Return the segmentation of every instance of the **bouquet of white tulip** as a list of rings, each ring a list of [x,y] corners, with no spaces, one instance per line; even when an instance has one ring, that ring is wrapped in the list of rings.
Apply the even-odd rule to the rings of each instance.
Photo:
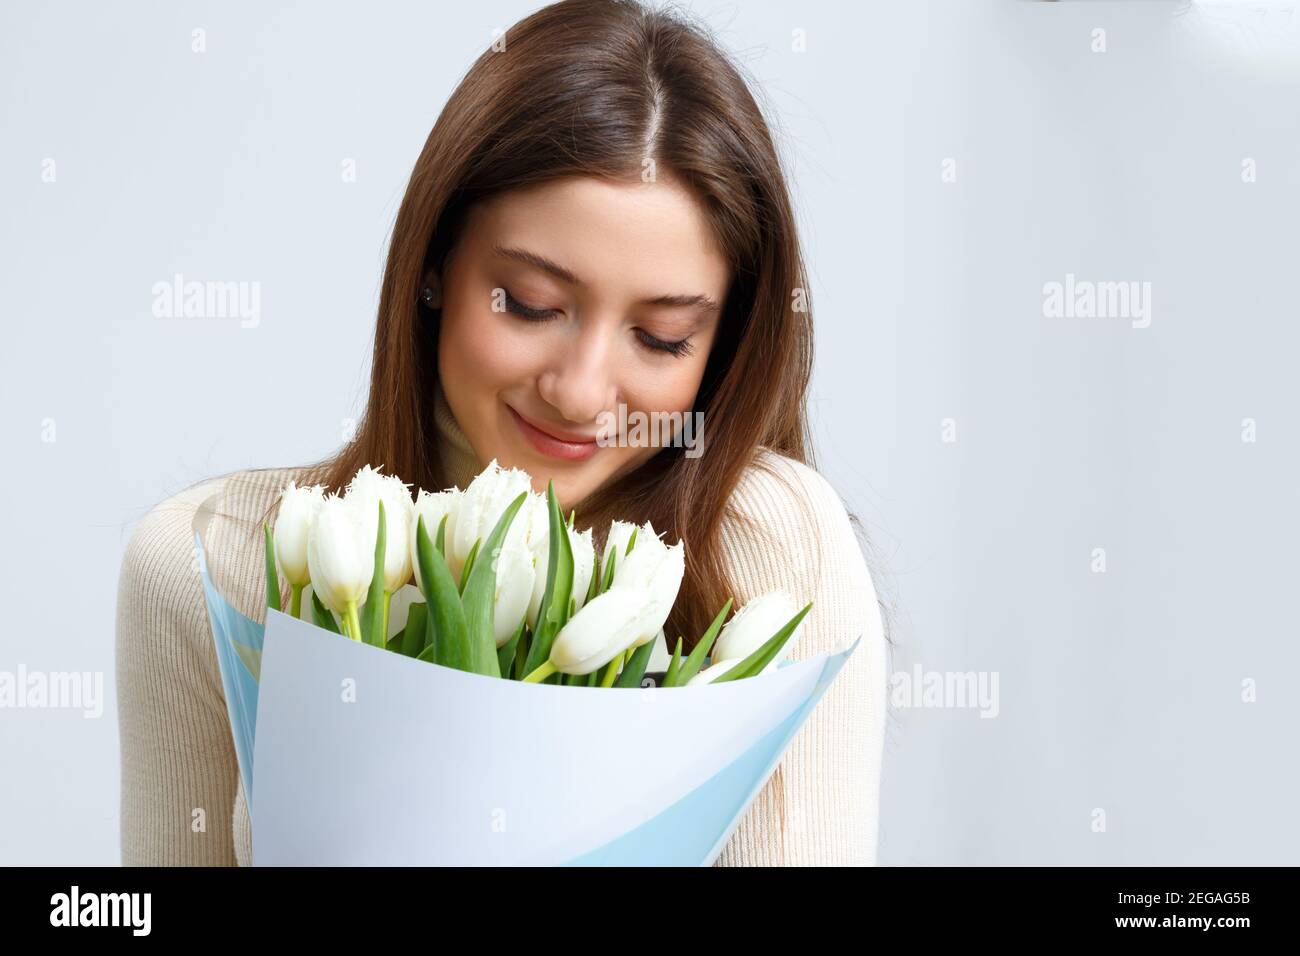
[[[641,686],[653,648],[671,611],[684,574],[684,544],[667,545],[648,522],[640,526],[617,520],[611,525],[600,564],[596,563],[591,530],[576,532],[573,512],[565,522],[551,482],[545,497],[532,491],[530,475],[519,469],[502,469],[495,460],[465,488],[411,495],[408,485],[367,465],[358,472],[341,495],[326,495],[322,487],[286,487],[274,530],[264,525],[267,607],[281,611],[281,575],[290,586],[290,614],[351,639],[439,665],[491,677],[608,688]],[[750,601],[724,624],[732,603],[728,601],[685,659],[680,636],[660,687],[735,681],[769,671],[785,659],[811,605],[798,609],[784,592],[775,591]],[[390,635],[390,608],[394,596],[413,580],[424,600],[407,602],[404,621]]]
[[[243,526],[223,523],[220,492],[195,513],[195,544],[258,865],[550,865],[707,865],[713,861],[800,727],[856,646],[795,661],[786,659],[809,611],[778,590],[749,601],[729,619],[729,600],[687,656],[680,637],[670,658],[662,632],[684,577],[684,545],[665,543],[650,525],[613,521],[598,561],[591,530],[577,531],[575,514],[564,521],[553,488],[536,495],[527,474],[492,463],[467,488],[412,494],[408,485],[367,465],[335,496],[318,487],[285,487],[274,527],[264,526],[266,623],[245,616],[221,591],[246,586]],[[576,693],[562,685],[626,688],[620,693]],[[719,685],[706,692],[675,689],[706,683]],[[420,812],[399,810],[410,799]]]

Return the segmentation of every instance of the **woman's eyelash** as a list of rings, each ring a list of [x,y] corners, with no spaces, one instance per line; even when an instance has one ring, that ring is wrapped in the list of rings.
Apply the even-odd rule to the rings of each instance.
[[[555,309],[537,309],[526,306],[513,297],[507,289],[505,293],[507,310],[525,318],[538,320],[551,318],[558,314]]]
[[[676,341],[668,341],[660,339],[638,328],[635,332],[643,345],[655,351],[665,352],[678,357],[689,354],[694,350],[688,338]],[[559,314],[557,309],[538,309],[527,306],[517,300],[509,291],[505,289],[506,308],[510,312],[530,320],[543,320],[551,318]]]
[[[658,351],[667,352],[678,357],[688,354],[693,350],[693,346],[688,338],[677,341],[667,341],[656,338],[643,330],[637,329],[638,338],[648,347]]]

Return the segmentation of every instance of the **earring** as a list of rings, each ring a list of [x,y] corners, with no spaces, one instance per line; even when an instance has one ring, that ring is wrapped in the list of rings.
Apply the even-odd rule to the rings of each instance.
[[[434,298],[434,293],[431,287],[425,286],[421,293],[421,298],[425,304],[431,304]]]

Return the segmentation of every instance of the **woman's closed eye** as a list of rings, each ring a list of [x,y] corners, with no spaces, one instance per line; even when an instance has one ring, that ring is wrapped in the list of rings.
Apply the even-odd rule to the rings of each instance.
[[[648,348],[657,352],[665,352],[677,357],[690,354],[694,349],[689,337],[674,341],[665,340],[654,336],[642,329],[637,329],[636,333],[639,340]]]
[[[657,353],[665,353],[678,357],[690,354],[694,350],[689,337],[678,340],[664,340],[638,327],[635,332],[639,342],[647,349]],[[504,290],[507,311],[531,321],[544,321],[557,317],[562,314],[560,310],[527,305],[516,298],[508,290]]]
[[[542,320],[555,317],[560,314],[559,310],[529,306],[516,299],[509,290],[504,290],[507,310],[524,318],[535,320]]]

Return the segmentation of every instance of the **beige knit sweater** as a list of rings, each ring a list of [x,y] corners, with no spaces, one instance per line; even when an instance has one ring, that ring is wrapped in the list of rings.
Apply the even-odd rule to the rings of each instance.
[[[218,516],[204,536],[210,568],[221,566],[225,596],[245,615],[261,621],[265,615],[260,519],[287,482],[303,469],[248,470],[197,484],[160,502],[141,519],[127,546],[120,573],[116,627],[116,659],[121,757],[121,840],[124,865],[250,865],[251,834],[193,542],[192,522],[199,504],[216,495]],[[809,467],[763,450],[779,478],[751,465],[733,495],[737,510],[748,519],[723,526],[724,543],[738,591],[735,604],[781,586],[801,605],[811,600],[814,606],[791,655],[797,659],[844,648],[861,634],[863,640],[808,719],[718,857],[715,865],[874,865],[885,709],[885,648],[875,591],[842,502],[827,482]],[[435,415],[453,483],[462,487],[482,468],[440,393]]]

